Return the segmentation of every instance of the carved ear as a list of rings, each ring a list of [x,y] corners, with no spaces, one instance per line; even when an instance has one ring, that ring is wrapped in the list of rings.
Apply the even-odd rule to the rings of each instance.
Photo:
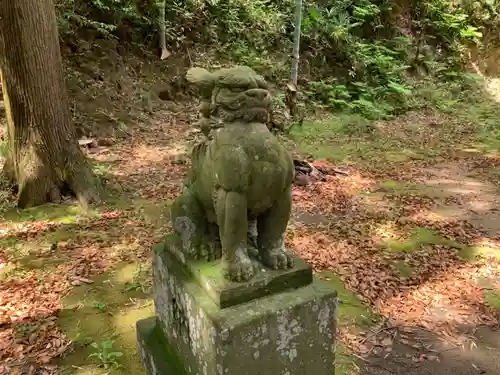
[[[188,82],[193,84],[199,88],[202,96],[206,98],[210,97],[214,87],[216,79],[215,75],[211,73],[207,70],[202,68],[197,67],[193,67],[188,70],[186,74],[186,78]]]
[[[268,90],[269,89],[269,85],[268,84],[263,76],[257,74],[254,78],[255,78],[256,81],[259,88]]]

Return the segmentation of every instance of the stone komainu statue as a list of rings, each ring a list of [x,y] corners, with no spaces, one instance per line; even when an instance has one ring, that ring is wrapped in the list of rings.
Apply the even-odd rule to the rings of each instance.
[[[271,108],[271,99],[265,80],[250,68],[240,66],[232,68],[222,69],[212,73],[202,68],[192,68],[187,73],[187,79],[201,90],[202,101],[200,110],[204,118],[201,127],[207,139],[194,147],[192,154],[192,167],[183,194],[174,202],[171,212],[172,221],[176,232],[180,234],[183,250],[187,255],[199,259],[213,260],[222,256],[227,268],[230,280],[241,281],[250,279],[256,273],[251,257],[253,250],[263,264],[274,269],[284,269],[293,267],[293,259],[284,246],[284,235],[291,213],[291,193],[294,170],[292,157],[275,136],[271,134],[266,125]]]

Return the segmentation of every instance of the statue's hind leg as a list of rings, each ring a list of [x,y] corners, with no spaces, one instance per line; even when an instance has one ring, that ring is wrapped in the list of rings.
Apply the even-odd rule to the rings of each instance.
[[[291,192],[291,185],[280,197],[271,208],[259,217],[257,222],[258,236],[258,244],[261,257],[263,263],[273,269],[285,269],[293,267],[293,258],[284,247],[284,234],[290,217],[292,201]]]
[[[213,230],[205,215],[205,211],[189,188],[186,188],[180,197],[175,200],[171,208],[171,218],[175,231],[181,236],[183,250],[187,255],[195,259],[202,259],[208,261],[215,260],[221,256],[221,251],[220,242],[214,234]]]

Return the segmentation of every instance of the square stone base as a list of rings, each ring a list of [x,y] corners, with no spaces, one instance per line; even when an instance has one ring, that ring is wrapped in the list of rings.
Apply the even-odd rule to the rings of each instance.
[[[153,265],[157,322],[158,326],[151,329],[152,334],[139,336],[139,344],[144,350],[145,363],[151,374],[168,375],[171,371],[166,362],[176,363],[183,369],[175,374],[204,375],[334,375],[334,345],[336,306],[337,302],[336,293],[328,282],[316,279],[309,285],[261,297],[248,302],[224,308],[215,303],[196,279],[170,252],[156,248]],[[143,337],[155,337],[148,341]],[[166,357],[179,359],[174,361]]]
[[[196,279],[198,283],[219,307],[224,308],[250,301],[264,296],[281,292],[287,289],[300,287],[311,283],[313,276],[312,267],[294,255],[294,267],[286,270],[276,270],[270,269],[255,261],[255,276],[247,282],[233,282],[227,279],[221,259],[210,262],[200,260],[186,259],[182,251],[181,240],[179,235],[172,233],[165,237],[164,245],[157,246],[157,252],[167,251],[172,255],[185,267],[187,272]]]
[[[173,350],[163,334],[156,317],[140,320],[136,323],[137,341],[138,342],[139,354],[148,372],[153,375],[185,375],[184,366]]]

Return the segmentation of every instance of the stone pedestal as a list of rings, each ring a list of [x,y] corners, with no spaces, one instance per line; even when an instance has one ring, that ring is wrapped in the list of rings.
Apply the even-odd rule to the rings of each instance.
[[[169,235],[165,242],[154,249],[153,273],[154,277],[156,317],[137,322],[137,329],[139,350],[146,367],[152,375],[322,375],[334,375],[334,347],[336,304],[336,294],[329,283],[313,278],[311,269],[298,258],[296,268],[286,271],[277,271],[262,269],[250,283],[233,283],[225,280],[221,275],[221,266],[219,262],[201,263],[184,259],[180,251],[179,240],[176,235]]]

